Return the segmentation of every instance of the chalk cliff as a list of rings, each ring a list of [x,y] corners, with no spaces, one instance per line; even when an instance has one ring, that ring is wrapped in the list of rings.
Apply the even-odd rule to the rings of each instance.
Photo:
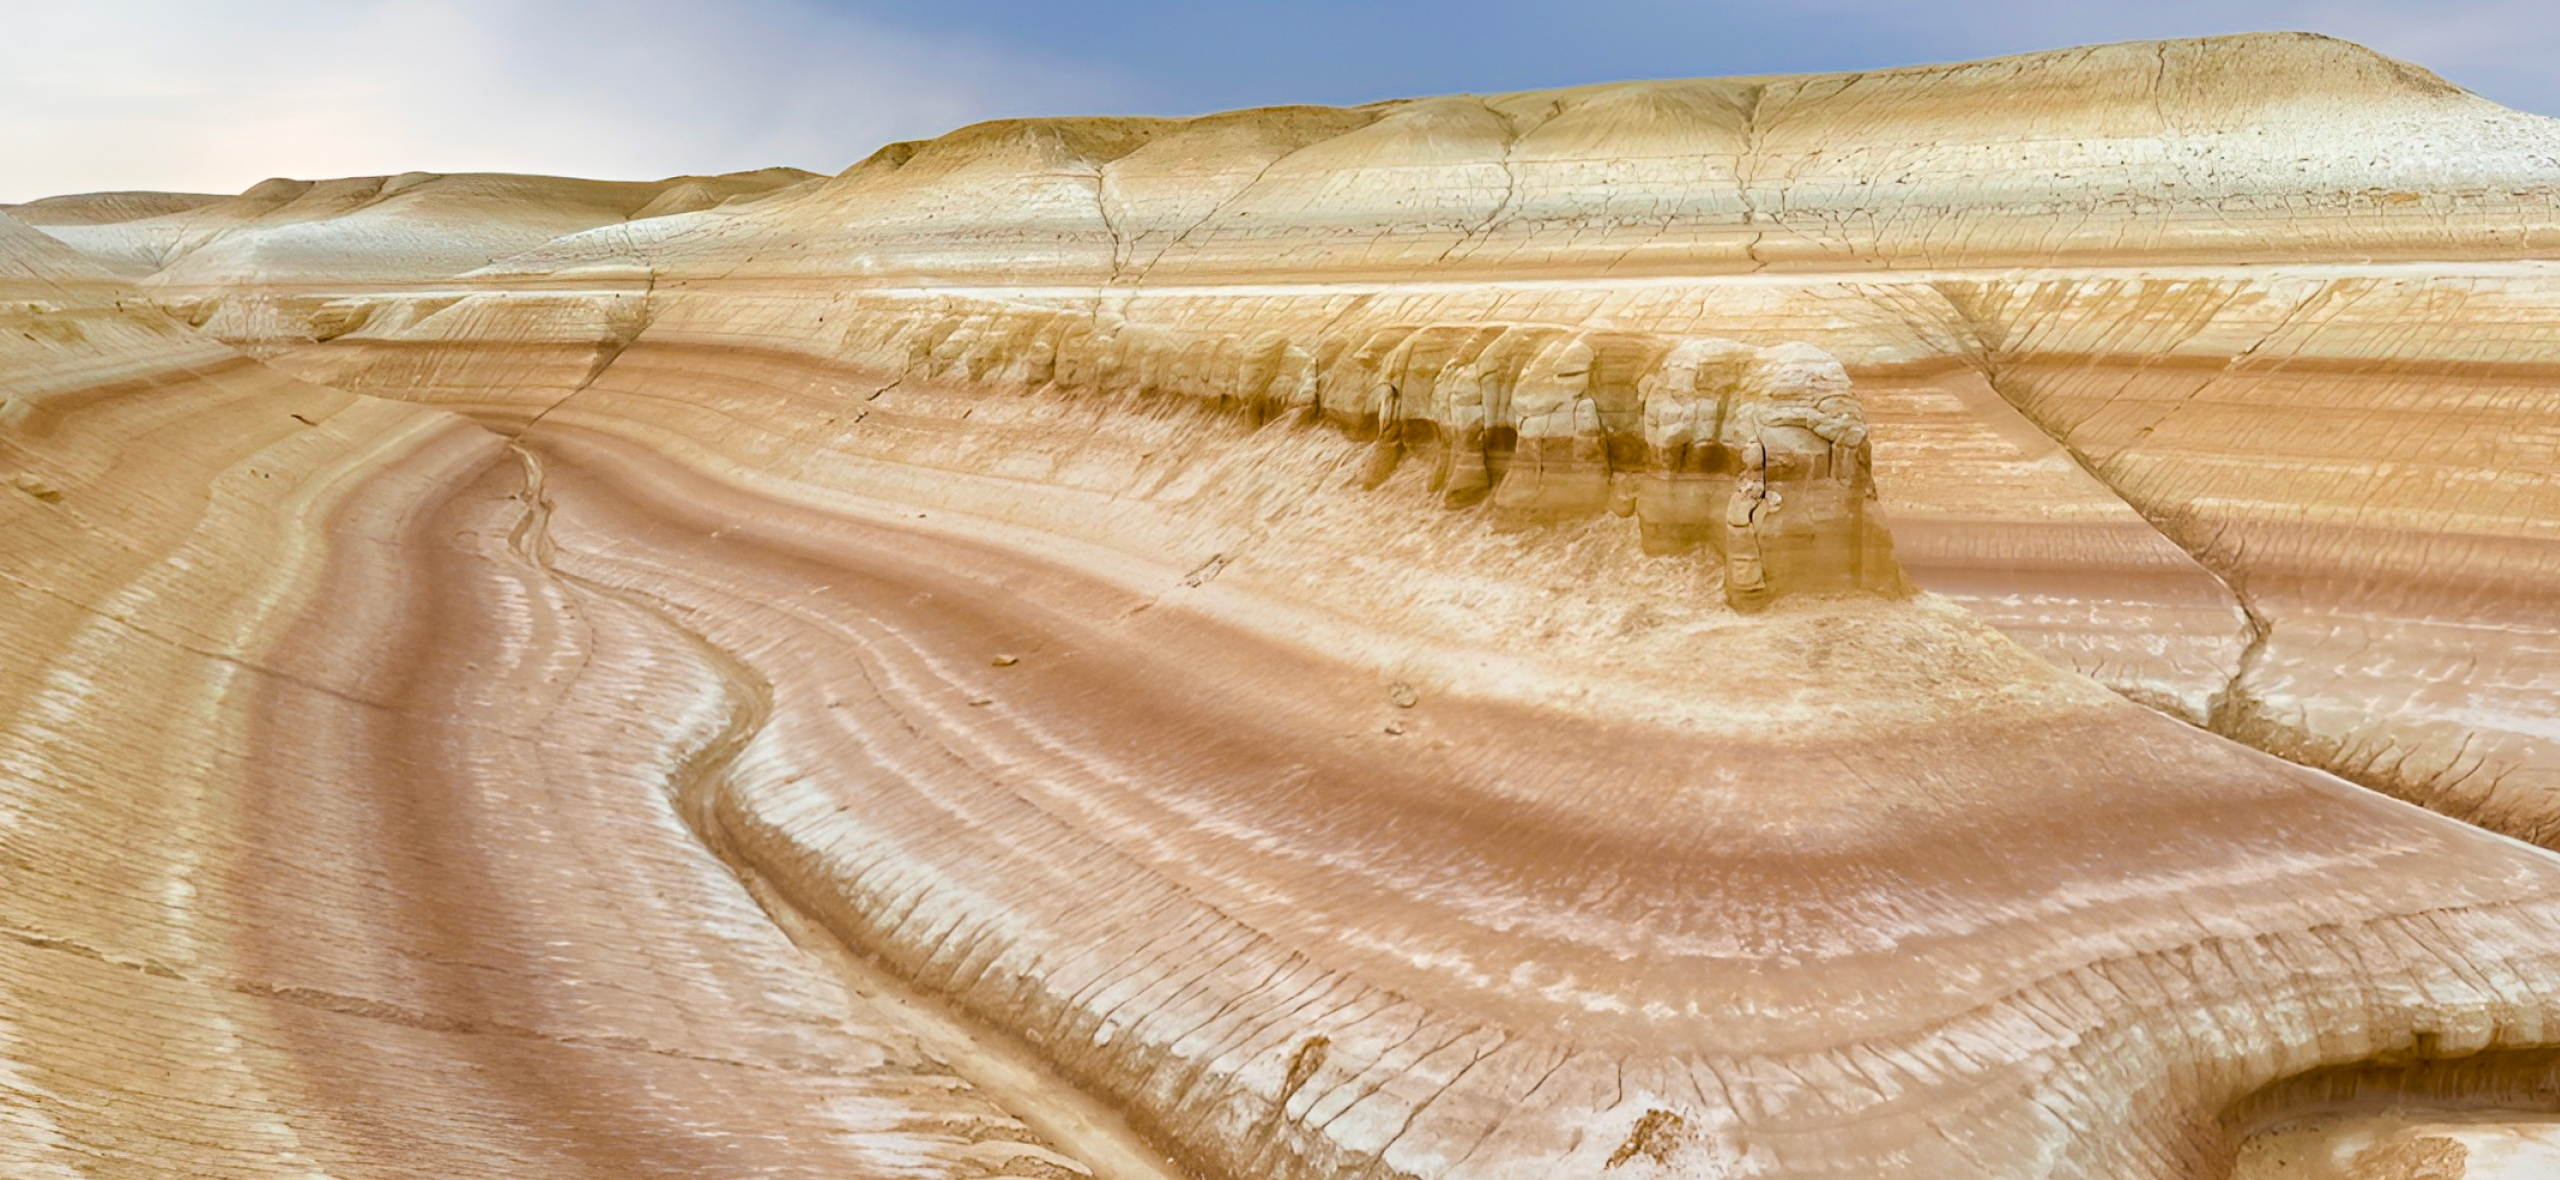
[[[634,186],[513,177],[270,183],[234,199],[115,199],[0,228],[7,659],[0,662],[1,1106],[29,1175],[143,1175],[169,1157],[204,1175],[879,1175],[2201,1177],[2284,1168],[2531,1156],[2559,1057],[2560,673],[2560,271],[2560,130],[2340,41],[2263,36],[2118,46],[1860,75],[1671,82],[1167,119],[1026,119],[887,148],[832,179],[772,174]],[[2424,1123],[2357,1121],[2392,1106],[2464,1109]]]

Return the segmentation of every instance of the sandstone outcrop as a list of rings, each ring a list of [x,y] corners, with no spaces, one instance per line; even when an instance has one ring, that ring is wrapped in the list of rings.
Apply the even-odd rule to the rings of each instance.
[[[125,269],[159,230],[8,235],[9,659],[1,666],[2,1070],[26,1168],[138,1172],[148,1125],[227,1175],[429,1167],[444,1175],[705,1175],[715,1127],[783,1174],[1134,1175],[1158,1148],[1208,1177],[2197,1177],[2541,1159],[2559,1032],[2560,793],[2560,383],[2548,373],[2560,130],[2338,41],[2252,37],[2135,45],[1864,75],[1657,83],[1167,120],[1044,120],[980,125],[745,202],[675,185],[614,195],[503,257],[411,245],[467,217],[375,195],[218,235],[129,284],[72,257],[65,242]],[[470,190],[530,236],[585,187]],[[145,1088],[174,1113],[130,1114],[107,1095],[185,1069],[225,1081]],[[96,994],[168,1026],[158,1037],[102,1038]],[[941,1019],[1023,1052],[973,1064]],[[1118,1112],[1128,1133],[1090,1131],[1059,1094]],[[851,999],[775,923],[862,981]]]
[[[685,824],[686,768],[733,739],[748,701],[723,697],[722,666],[687,654],[638,608],[579,604],[517,544],[528,513],[516,458],[497,437],[447,413],[330,390],[285,377],[186,329],[47,237],[0,217],[0,550],[0,621],[0,1174],[37,1180],[121,1176],[1078,1175],[1083,1169],[944,1065],[916,1036],[800,952]],[[656,715],[609,750],[564,743],[567,732]]]

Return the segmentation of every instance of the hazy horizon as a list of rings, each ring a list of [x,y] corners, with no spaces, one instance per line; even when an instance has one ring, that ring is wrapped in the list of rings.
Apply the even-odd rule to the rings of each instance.
[[[265,178],[485,171],[638,179],[784,165],[832,174],[892,140],[927,138],[984,118],[1078,114],[1181,115],[1290,102],[1343,105],[1440,93],[1484,93],[1636,79],[1843,71],[1966,60],[2105,42],[2282,30],[2326,33],[2423,66],[2496,102],[2538,113],[2560,112],[2560,80],[2541,64],[2560,52],[2560,6],[2456,0],[2424,14],[2387,4],[2290,0],[2163,1],[2133,12],[1988,0],[1925,5],[1864,0],[1814,0],[1785,7],[1597,0],[1571,12],[1510,0],[1468,6],[1355,4],[1342,0],[1201,7],[1147,0],[1074,9],[1030,0],[956,0],[923,7],[852,0],[733,0],[714,15],[676,0],[247,0],[223,9],[172,0],[105,0],[16,13],[0,58],[0,98],[16,113],[0,131],[0,202],[102,190],[236,193]]]

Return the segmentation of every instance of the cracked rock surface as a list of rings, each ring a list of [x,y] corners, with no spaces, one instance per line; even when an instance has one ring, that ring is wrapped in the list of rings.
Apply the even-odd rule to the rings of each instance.
[[[1017,120],[887,149],[831,179],[762,173],[646,185],[420,176],[32,203],[0,235],[0,1169],[14,1176],[2087,1177],[2538,1175],[2560,1070],[2560,404],[2560,277],[2537,259],[2560,232],[2560,130],[2339,41],[2271,36],[2121,46],[1863,75],[1652,83],[1162,120]]]

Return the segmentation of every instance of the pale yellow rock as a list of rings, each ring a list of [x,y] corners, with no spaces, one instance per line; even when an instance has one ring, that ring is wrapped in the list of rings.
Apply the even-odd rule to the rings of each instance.
[[[811,179],[811,174],[780,168],[710,177],[680,177],[654,182],[606,182],[525,175],[420,173],[325,180],[269,179],[234,197],[119,193],[57,198],[12,208],[35,213],[32,222],[111,271],[136,282],[174,311],[257,355],[287,343],[333,335],[331,289],[346,286],[358,291],[437,280],[575,232],[741,203]]]
[[[738,724],[718,665],[686,654],[646,610],[584,601],[515,545],[530,514],[519,461],[500,438],[453,415],[293,381],[180,327],[51,240],[0,216],[0,362],[13,409],[0,438],[0,677],[0,1173],[12,1177],[586,1176],[1073,1176],[1086,1171],[932,1056],[913,1034],[801,954],[684,823],[681,771]],[[566,733],[596,726],[622,733],[610,750],[561,744]]]
[[[2264,1131],[2243,1146],[2233,1180],[2520,1180],[2560,1174],[2560,1120],[2458,1111],[2396,1111],[2389,1114],[2314,1120]]]
[[[0,464],[61,493],[2,497],[17,520],[92,510],[93,529],[5,533],[31,645],[7,663],[25,787],[0,801],[0,838],[105,862],[29,898],[12,922],[204,980],[199,962],[275,954],[285,892],[198,884],[196,865],[376,865],[309,922],[347,952],[290,985],[491,1025],[882,1063],[915,1044],[849,1006],[867,1058],[771,1007],[687,998],[821,986],[706,877],[670,895],[671,863],[743,872],[789,929],[832,938],[1054,1076],[943,1092],[1112,1173],[1158,1148],[1205,1177],[2183,1177],[2532,1158],[2560,1030],[2560,860],[2533,844],[2560,823],[2560,560],[2550,336],[2560,129],[2339,41],[2268,36],[2111,47],[1865,75],[1670,82],[1166,120],[1007,121],[883,151],[837,177],[643,221],[610,220],[438,273],[403,235],[460,218],[376,195],[294,216],[326,249],[261,263],[275,236],[243,229],[145,282],[150,298],[300,380],[261,376],[375,432],[312,440],[277,507],[182,490],[266,478],[264,452],[110,447],[173,394],[59,361],[72,329],[230,357],[96,276],[0,302],[37,359],[11,371]],[[878,1174],[916,1093],[806,1107],[721,1085],[714,1098],[599,1067],[563,1121],[648,1137],[692,1110],[771,1125],[774,1166]],[[267,827],[167,824],[129,856],[71,803],[94,781],[233,817],[249,798],[308,801]],[[465,1174],[702,1174],[705,1156],[496,1154],[540,1136],[477,1124],[447,1129]],[[179,655],[64,646],[90,616],[143,618],[276,672],[221,696]],[[1128,1120],[1083,1155],[1049,1101],[1068,1086]],[[0,1040],[0,1059],[38,1070],[79,1049],[80,1007],[57,1001],[62,1044]],[[544,988],[444,983],[574,978],[630,1005],[552,1010]],[[62,1100],[25,1143],[76,1143],[88,1103]],[[224,1134],[243,1174],[284,1171],[287,1147]],[[118,598],[120,562],[159,572],[151,616]],[[915,1167],[961,1175],[995,1157],[933,1149]],[[250,1063],[218,1082],[226,1099],[293,1067]],[[219,414],[188,428],[234,446],[254,435]],[[118,502],[179,493],[222,511]]]

